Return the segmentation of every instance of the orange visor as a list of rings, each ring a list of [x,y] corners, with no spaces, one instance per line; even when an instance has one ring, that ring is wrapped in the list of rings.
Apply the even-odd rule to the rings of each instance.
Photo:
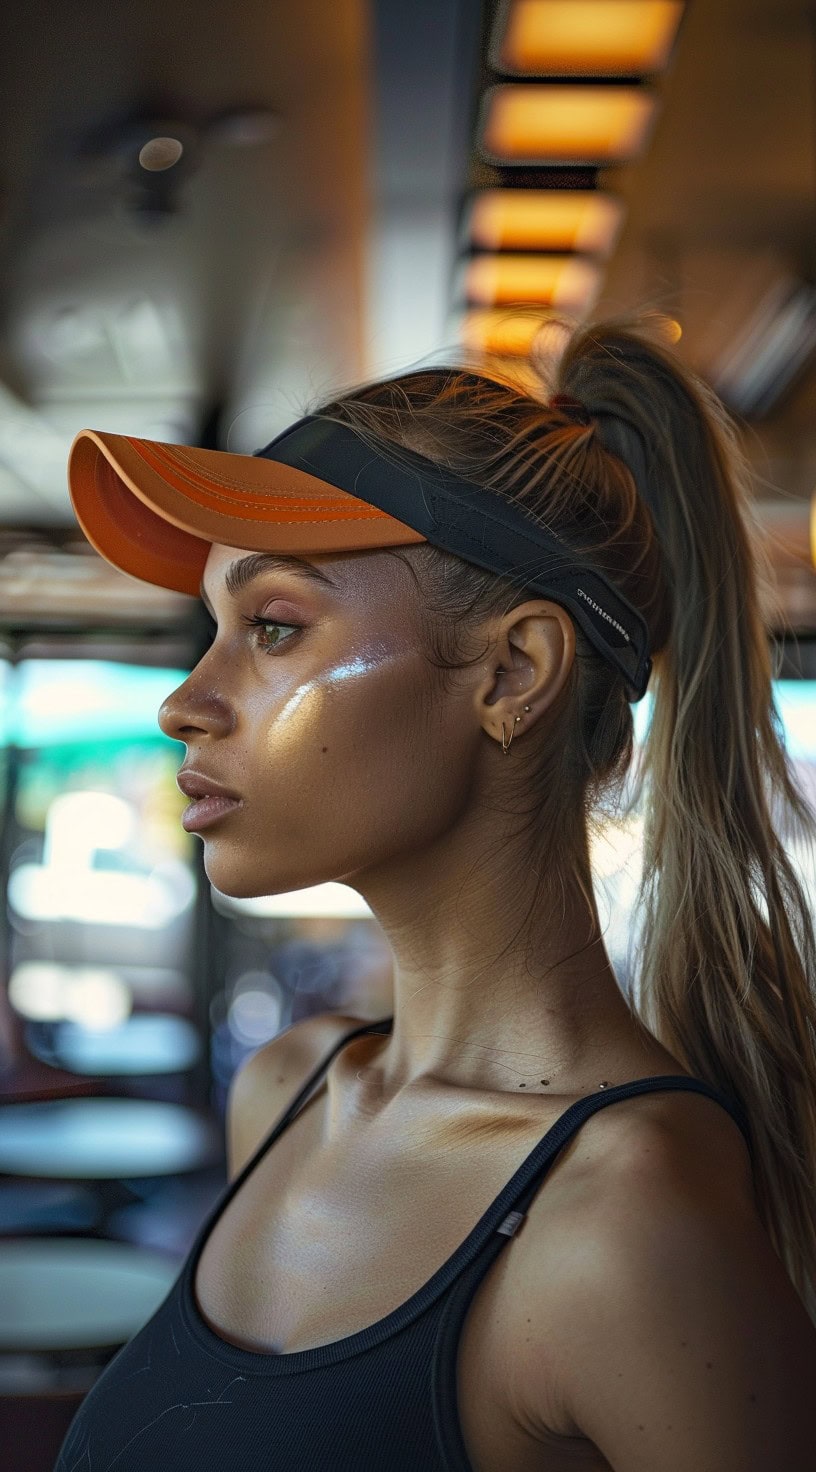
[[[269,458],[182,446],[83,428],[74,439],[68,461],[69,490],[76,517],[87,539],[105,559],[136,578],[197,597],[209,549],[214,542],[249,550],[299,554],[338,552],[425,542],[423,534],[310,471]]]

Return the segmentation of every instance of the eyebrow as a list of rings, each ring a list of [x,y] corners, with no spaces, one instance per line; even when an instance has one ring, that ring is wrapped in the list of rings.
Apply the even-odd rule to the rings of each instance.
[[[255,578],[265,572],[287,572],[321,584],[336,587],[335,581],[327,574],[310,562],[292,555],[265,553],[256,553],[231,563],[225,578],[225,587],[230,596],[234,598]],[[205,591],[202,579],[199,591],[202,602],[214,618],[214,611]]]

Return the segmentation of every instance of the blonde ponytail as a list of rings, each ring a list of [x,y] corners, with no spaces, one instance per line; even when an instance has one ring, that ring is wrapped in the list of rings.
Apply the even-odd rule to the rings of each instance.
[[[814,1322],[816,1317],[816,947],[808,899],[775,827],[812,844],[816,823],[787,758],[781,719],[773,700],[770,645],[760,612],[760,591],[770,576],[767,560],[750,531],[748,471],[731,422],[714,394],[665,351],[612,324],[573,337],[561,363],[561,383],[596,415],[602,441],[630,467],[653,516],[664,559],[672,615],[670,635],[653,661],[654,706],[635,800],[646,784],[641,965],[634,992],[639,1014],[651,1031],[692,1073],[734,1094],[745,1108],[753,1130],[757,1208]]]

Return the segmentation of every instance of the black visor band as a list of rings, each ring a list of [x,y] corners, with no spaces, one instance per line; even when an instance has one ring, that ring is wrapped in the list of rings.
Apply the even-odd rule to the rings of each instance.
[[[636,703],[645,695],[653,662],[648,655],[648,629],[642,616],[597,570],[593,569],[526,510],[492,490],[452,474],[420,454],[400,447],[393,456],[378,453],[348,426],[317,415],[306,416],[254,454],[302,470],[383,511],[423,535],[429,543],[479,567],[506,577],[521,588],[550,598],[569,611],[598,652],[619,670],[626,682],[629,702]]]

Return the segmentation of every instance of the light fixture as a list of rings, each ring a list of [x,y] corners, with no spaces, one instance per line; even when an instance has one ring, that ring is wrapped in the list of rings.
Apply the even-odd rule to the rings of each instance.
[[[760,416],[770,410],[816,350],[816,286],[786,277],[776,282],[760,301],[758,308],[730,348],[710,370],[710,376],[716,389],[731,408],[740,414]]]
[[[127,116],[93,128],[80,143],[78,152],[82,183],[91,188],[113,189],[123,172],[139,168],[154,179],[137,177],[143,191],[135,206],[137,212],[172,213],[173,207],[166,192],[171,181],[162,177],[175,170],[186,176],[198,165],[203,148],[213,144],[235,148],[251,148],[269,143],[277,137],[283,124],[281,114],[266,106],[243,105],[220,110],[207,118],[188,119],[180,106],[177,114],[156,115],[150,109],[138,108]]]
[[[133,996],[115,967],[80,966],[44,961],[30,961],[17,964],[9,978],[8,997],[15,1011],[20,1017],[39,1022],[58,1022],[69,1019],[97,1033],[121,1026],[131,1017]]]
[[[517,302],[546,304],[556,308],[588,309],[600,289],[601,273],[599,266],[589,259],[575,255],[538,255],[534,254],[486,253],[470,257],[464,268],[464,293],[468,302],[488,306]]]
[[[162,172],[177,165],[184,151],[184,146],[180,139],[170,136],[155,136],[147,141],[140,149],[138,155],[139,165],[148,172]]]
[[[498,14],[490,56],[494,69],[520,75],[580,76],[637,76],[659,72],[666,68],[684,9],[683,0],[510,0]]]
[[[485,190],[472,197],[467,214],[466,227],[473,245],[487,249],[504,249],[575,250],[606,257],[614,247],[624,215],[624,204],[617,197],[594,190],[556,190],[498,188]]]
[[[462,341],[467,349],[480,353],[498,356],[529,357],[537,340],[547,329],[547,317],[540,311],[526,311],[474,308],[463,313],[459,329]],[[570,313],[577,320],[579,313]]]
[[[191,906],[195,897],[195,882],[186,863],[172,857],[148,869],[107,870],[95,867],[99,850],[127,850],[136,831],[136,812],[131,803],[106,792],[73,790],[56,796],[50,803],[46,817],[42,861],[22,863],[11,869],[7,894],[13,910],[27,921],[78,921],[88,926],[119,925],[160,930]]]
[[[481,136],[483,153],[493,162],[534,165],[553,164],[602,165],[632,159],[644,149],[657,104],[654,94],[639,86],[575,84],[499,84],[487,90],[483,105]]]

